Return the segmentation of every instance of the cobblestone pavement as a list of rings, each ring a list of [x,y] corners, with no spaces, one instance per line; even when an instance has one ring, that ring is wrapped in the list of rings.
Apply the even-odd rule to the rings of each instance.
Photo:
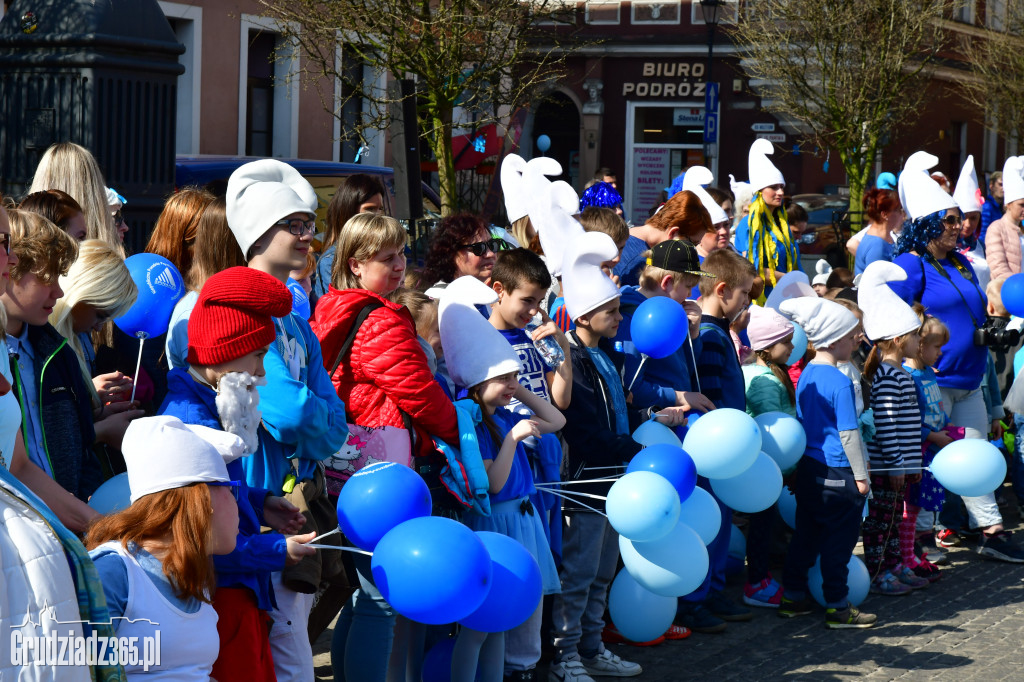
[[[645,671],[639,680],[662,682],[681,680],[768,680],[801,678],[817,680],[1024,680],[1024,564],[1009,564],[981,559],[970,545],[947,550],[950,562],[943,569],[943,578],[928,589],[901,597],[869,596],[861,609],[878,615],[879,624],[868,630],[827,631],[824,627],[824,612],[790,620],[779,619],[771,609],[757,609],[750,623],[731,623],[723,635],[693,634],[690,638],[645,648],[617,645],[611,647],[616,654],[641,664]],[[331,680],[328,631],[317,641],[315,649],[318,680]],[[739,600],[741,585],[731,584],[726,593]],[[1014,539],[1024,543],[1024,532],[1018,532]],[[541,663],[541,680],[546,680],[546,667]],[[1024,531],[1019,522],[1013,530]]]

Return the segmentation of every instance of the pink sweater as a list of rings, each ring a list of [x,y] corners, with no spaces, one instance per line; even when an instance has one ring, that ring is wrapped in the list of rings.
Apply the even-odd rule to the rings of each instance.
[[[992,280],[1021,272],[1022,259],[1021,238],[1021,231],[1018,226],[1014,225],[1004,216],[989,225],[985,239],[985,248],[986,260],[990,268]]]

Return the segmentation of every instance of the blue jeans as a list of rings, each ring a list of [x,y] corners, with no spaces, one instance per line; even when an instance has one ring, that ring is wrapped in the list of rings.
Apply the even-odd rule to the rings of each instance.
[[[339,682],[386,682],[396,619],[396,612],[382,596],[372,581],[369,556],[357,554],[354,561],[360,586],[340,613],[333,635],[331,647],[331,661],[335,680]]]

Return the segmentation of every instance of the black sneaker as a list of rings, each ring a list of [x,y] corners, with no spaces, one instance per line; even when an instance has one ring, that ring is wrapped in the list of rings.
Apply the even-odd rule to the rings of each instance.
[[[753,616],[751,611],[728,598],[723,594],[719,592],[712,592],[706,600],[705,603],[706,608],[715,616],[726,622],[743,622],[750,621]]]
[[[504,682],[539,682],[536,668],[520,671],[514,671],[504,675]]]
[[[814,610],[816,602],[810,596],[806,596],[799,600],[794,600],[787,597],[784,594],[777,611],[777,616],[785,618],[791,618],[811,614]]]
[[[712,614],[703,604],[699,603],[680,602],[674,622],[695,632],[709,634],[716,634],[725,631],[727,626],[726,622]]]
[[[870,628],[875,624],[877,619],[875,615],[860,612],[856,607],[848,604],[847,608],[841,609],[830,608],[826,609],[825,624],[826,628],[831,629],[859,629]]]
[[[1002,531],[994,534],[983,533],[979,542],[977,551],[980,555],[1001,561],[1013,563],[1024,563],[1024,550],[1009,541],[1010,532]]]

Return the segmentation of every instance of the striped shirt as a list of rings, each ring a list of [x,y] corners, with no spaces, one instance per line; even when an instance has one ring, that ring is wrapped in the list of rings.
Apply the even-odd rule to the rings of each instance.
[[[867,444],[871,468],[885,468],[904,467],[907,471],[881,472],[888,474],[919,473],[922,463],[921,414],[914,379],[902,368],[884,362],[879,365],[871,389],[870,405],[873,411],[876,431],[874,442]]]

